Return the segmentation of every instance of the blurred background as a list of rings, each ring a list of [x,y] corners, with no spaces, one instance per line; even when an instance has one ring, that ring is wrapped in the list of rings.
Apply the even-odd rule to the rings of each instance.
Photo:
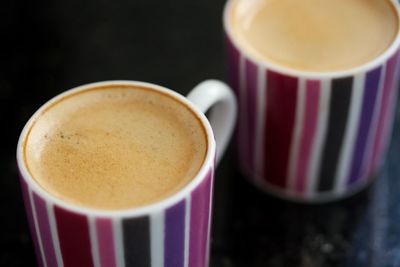
[[[24,211],[15,162],[15,150],[19,134],[25,123],[37,108],[50,98],[67,89],[86,83],[105,80],[120,79],[147,81],[165,86],[185,95],[198,83],[205,79],[214,78],[226,81],[226,69],[221,15],[225,0],[142,0],[30,1],[3,0],[0,9],[0,40],[2,44],[0,51],[0,122],[1,128],[0,175],[0,266],[36,266],[35,258]],[[214,198],[211,267],[255,266],[290,267],[371,266],[375,267],[400,266],[400,128],[400,109],[387,161],[376,182],[368,189],[354,197],[337,203],[321,205],[301,205],[278,200],[257,190],[245,180],[236,168],[234,149],[229,149],[216,174]]]

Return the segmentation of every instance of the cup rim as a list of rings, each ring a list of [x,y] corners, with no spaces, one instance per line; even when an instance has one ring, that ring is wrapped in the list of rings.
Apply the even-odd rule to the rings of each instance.
[[[75,87],[55,96],[43,104],[30,118],[25,125],[19,137],[17,147],[17,164],[20,176],[29,186],[34,191],[52,203],[60,207],[78,214],[84,214],[88,216],[113,217],[138,217],[148,215],[154,212],[161,211],[178,203],[184,199],[206,179],[208,172],[213,168],[216,148],[215,140],[211,126],[208,120],[204,114],[198,107],[182,95],[165,87],[150,83],[140,81],[118,80],[108,80],[110,81],[95,82]],[[150,204],[132,208],[113,210],[91,208],[77,205],[61,200],[48,192],[37,183],[29,172],[26,165],[23,155],[23,151],[24,141],[32,125],[45,109],[58,100],[72,94],[94,88],[98,87],[111,86],[111,85],[136,86],[142,87],[168,95],[190,109],[199,120],[204,129],[207,140],[207,151],[203,162],[199,170],[190,182],[173,194],[167,197]]]
[[[400,46],[400,4],[395,0],[386,0],[392,4],[397,16],[398,28],[396,36],[389,47],[382,53],[378,56],[361,65],[348,69],[333,71],[326,71],[322,72],[312,71],[305,71],[277,64],[270,61],[261,59],[253,55],[247,50],[237,41],[232,32],[231,26],[229,22],[229,16],[232,10],[233,3],[241,0],[227,0],[223,12],[223,23],[224,31],[230,41],[239,51],[242,54],[247,58],[266,69],[278,72],[279,73],[284,73],[291,76],[299,77],[303,77],[307,79],[328,79],[352,76],[356,73],[366,72],[372,69],[374,69],[386,62],[391,57],[396,53]]]

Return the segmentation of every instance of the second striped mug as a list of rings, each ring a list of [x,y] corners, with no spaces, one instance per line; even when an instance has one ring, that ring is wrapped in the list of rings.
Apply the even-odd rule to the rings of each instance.
[[[302,202],[322,202],[336,200],[355,193],[366,186],[382,164],[391,133],[397,96],[399,60],[399,5],[397,1],[383,0],[364,1],[360,0],[332,1],[315,0],[293,1],[254,0],[250,1],[229,0],[225,6],[224,19],[230,81],[238,99],[239,111],[236,141],[240,166],[244,174],[259,187],[279,197]]]

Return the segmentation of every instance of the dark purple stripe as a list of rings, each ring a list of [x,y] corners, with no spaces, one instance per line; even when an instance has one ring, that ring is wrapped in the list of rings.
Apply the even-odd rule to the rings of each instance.
[[[148,216],[142,217],[125,219],[122,221],[123,233],[124,253],[125,263],[125,267],[151,267],[150,240],[150,220]]]
[[[210,200],[212,177],[212,172],[210,171],[207,175],[207,177],[197,189],[192,193],[191,198],[190,224],[189,259],[189,267],[205,267],[207,263],[206,263],[208,235],[208,228],[210,212]]]
[[[248,60],[246,60],[246,83],[247,105],[247,120],[248,132],[247,137],[248,137],[246,149],[248,150],[246,154],[247,154],[246,159],[248,163],[247,170],[254,170],[255,166],[254,154],[255,144],[255,139],[257,112],[257,96],[258,78],[257,80],[258,74],[258,70],[257,66]]]
[[[329,191],[333,189],[335,182],[335,176],[341,149],[342,148],[344,135],[347,123],[351,100],[353,87],[353,77],[346,77],[332,80],[331,85],[331,93],[329,101],[329,114],[328,118],[326,139],[324,144],[320,170],[318,178],[318,191]]]
[[[20,181],[23,197],[26,213],[29,225],[31,236],[33,243],[38,263],[38,266],[40,267],[44,266],[41,254],[37,237],[36,232],[34,221],[33,219],[32,208],[29,196],[28,186],[26,182],[25,182],[23,178],[20,178]]]
[[[93,265],[89,232],[89,227],[87,217],[73,213],[57,206],[54,206],[54,211],[57,227],[62,257],[64,263],[64,267],[89,267]]]
[[[358,132],[354,149],[350,175],[348,179],[348,184],[351,184],[357,181],[360,177],[361,169],[367,143],[368,136],[370,129],[374,109],[381,76],[381,68],[378,68],[367,73],[364,89],[363,101],[358,128]]]
[[[165,253],[164,255],[165,259],[165,267],[183,267],[184,261],[184,251],[185,229],[185,201],[183,201],[170,208],[166,211],[165,218],[165,237],[164,241]]]
[[[43,249],[44,249],[47,266],[57,266],[57,262],[53,244],[53,242],[48,215],[46,202],[41,198],[37,194],[33,193],[33,197],[35,205],[37,217]]]

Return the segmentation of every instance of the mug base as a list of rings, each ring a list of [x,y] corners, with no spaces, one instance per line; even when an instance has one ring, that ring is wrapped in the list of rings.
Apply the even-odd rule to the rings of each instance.
[[[254,179],[245,168],[241,165],[240,170],[241,172],[246,179],[257,188],[263,192],[283,200],[296,203],[309,204],[321,204],[334,202],[344,200],[349,198],[357,194],[365,189],[371,185],[375,180],[376,175],[371,176],[365,179],[361,179],[360,181],[344,191],[322,192],[323,193],[316,192],[313,194],[301,194],[291,191],[283,189],[269,183],[265,182],[260,179]]]

